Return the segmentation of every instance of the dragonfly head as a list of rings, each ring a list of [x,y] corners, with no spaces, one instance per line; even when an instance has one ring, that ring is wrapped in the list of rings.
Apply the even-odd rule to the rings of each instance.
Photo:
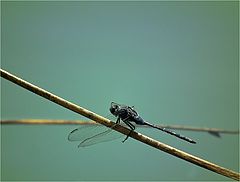
[[[120,107],[119,104],[112,102],[111,101],[111,106],[109,110],[110,110],[111,113],[115,116],[119,115],[118,114],[118,111]]]

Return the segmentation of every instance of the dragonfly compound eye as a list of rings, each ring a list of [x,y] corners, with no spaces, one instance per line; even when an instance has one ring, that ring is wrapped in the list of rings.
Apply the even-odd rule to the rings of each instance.
[[[115,112],[115,108],[114,107],[110,107],[110,111],[113,115]]]

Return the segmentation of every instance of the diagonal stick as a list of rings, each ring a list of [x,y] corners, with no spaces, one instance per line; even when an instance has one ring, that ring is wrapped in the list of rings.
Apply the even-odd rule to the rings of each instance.
[[[30,83],[13,75],[2,69],[0,69],[1,77],[2,77],[28,90],[55,103],[86,117],[108,127],[112,127],[115,123],[97,114],[77,105],[70,102],[49,92]],[[239,173],[233,171],[222,167],[192,155],[177,149],[165,144],[146,136],[134,131],[129,136],[133,138],[146,144],[163,151],[182,159],[199,166],[212,171],[233,179],[238,180],[240,179]],[[113,129],[126,135],[129,135],[130,130],[120,125],[116,125]]]

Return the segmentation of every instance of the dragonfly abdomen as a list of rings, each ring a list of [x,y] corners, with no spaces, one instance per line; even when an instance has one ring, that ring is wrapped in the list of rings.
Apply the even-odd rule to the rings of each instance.
[[[193,144],[197,143],[193,140],[189,138],[174,132],[169,130],[165,128],[159,127],[150,123],[146,122],[145,121],[145,125],[148,125],[149,126],[165,132],[176,137],[191,143],[195,143]]]

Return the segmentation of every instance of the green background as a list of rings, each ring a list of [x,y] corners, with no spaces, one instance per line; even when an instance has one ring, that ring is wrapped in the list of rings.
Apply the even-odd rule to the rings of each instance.
[[[1,2],[2,27],[1,67],[6,70],[28,81],[79,105],[102,115],[106,115],[111,101],[135,106],[143,118],[157,124],[172,124],[229,129],[238,129],[238,87],[238,2]],[[8,180],[157,180],[229,180],[227,178],[184,161],[131,139],[123,144],[118,140],[81,149],[77,148],[78,142],[74,143],[67,141],[67,134],[78,126],[45,126],[3,125],[1,129],[1,180]],[[237,135],[223,135],[220,139],[206,133],[183,131],[177,131],[196,140],[197,144],[193,145],[156,130],[146,129],[140,129],[141,132],[170,145],[235,171],[239,171],[239,141]],[[85,119],[85,118],[35,95],[1,78],[1,119],[21,119],[25,118],[48,119]]]

